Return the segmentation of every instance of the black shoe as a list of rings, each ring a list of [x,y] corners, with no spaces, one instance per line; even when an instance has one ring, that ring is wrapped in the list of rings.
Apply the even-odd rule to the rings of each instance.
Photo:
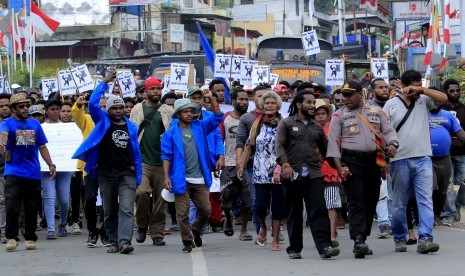
[[[369,253],[369,248],[364,239],[362,236],[363,235],[357,235],[355,239],[354,249],[355,257],[356,258],[364,258],[367,253]]]
[[[89,247],[96,247],[96,246],[98,239],[98,235],[94,235],[96,236],[89,235],[87,240],[86,242],[86,246]]]
[[[192,244],[188,243],[186,243],[185,242],[184,247],[181,251],[183,253],[191,253],[192,251]]]
[[[409,238],[406,243],[406,245],[412,245],[417,244],[417,239],[411,239]]]
[[[164,246],[166,244],[164,240],[162,238],[156,237],[152,239],[153,241],[153,245],[158,246]]]
[[[124,244],[123,244],[119,250],[119,253],[122,254],[128,254],[134,251],[134,247],[133,249],[132,245],[126,243]]]
[[[136,242],[139,243],[144,243],[146,239],[146,229],[140,228],[139,228],[136,234]]]
[[[339,248],[334,248],[330,246],[326,247],[320,253],[320,257],[323,258],[329,258],[333,257],[338,256],[340,252]]]
[[[112,246],[112,245],[108,237],[104,236],[100,236],[101,244],[102,242],[103,247],[108,247]]]
[[[201,247],[203,242],[201,236],[200,237],[200,232],[197,230],[192,230],[193,238],[194,245],[197,247]]]
[[[301,253],[299,252],[289,251],[288,253],[289,259],[302,259]]]
[[[47,229],[47,222],[45,218],[42,218],[40,222],[41,223],[39,223],[41,228]]]

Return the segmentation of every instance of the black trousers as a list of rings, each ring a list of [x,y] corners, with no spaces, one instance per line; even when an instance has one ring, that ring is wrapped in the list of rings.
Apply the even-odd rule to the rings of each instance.
[[[21,208],[21,202],[24,206],[25,220],[25,232],[24,236],[26,240],[36,241],[38,239],[35,233],[37,224],[38,211],[42,203],[41,192],[41,181],[39,180],[27,179],[14,176],[6,176],[5,190],[6,214],[6,222],[5,235],[7,239],[14,239],[19,241],[18,235],[19,233],[19,222],[18,224]]]
[[[319,253],[326,247],[331,246],[330,229],[330,223],[324,195],[324,185],[321,178],[317,178],[311,179],[306,177],[295,181],[283,183],[285,202],[285,208],[288,213],[287,226],[290,245],[286,251],[301,252],[303,245],[303,203],[305,200],[305,205],[314,242]]]
[[[79,222],[79,217],[81,202],[81,190],[83,182],[83,176],[82,171],[78,171],[73,173],[73,175],[71,179],[70,189],[71,203],[71,224]]]
[[[352,240],[358,235],[362,235],[364,239],[370,235],[374,216],[376,211],[376,207],[379,197],[381,181],[380,174],[380,169],[376,164],[376,152],[362,152],[344,149],[342,155],[342,161],[349,169],[352,175],[347,178],[343,183],[344,190],[347,196],[349,217],[349,233]]]
[[[93,179],[90,175],[85,175],[85,186],[84,184],[85,191],[85,200],[84,209],[85,215],[87,222],[87,228],[89,232],[89,235],[94,236],[99,235],[99,232],[102,237],[107,237],[103,222],[101,228],[97,230],[97,216],[96,203],[98,194],[98,190],[99,186],[98,181]]]

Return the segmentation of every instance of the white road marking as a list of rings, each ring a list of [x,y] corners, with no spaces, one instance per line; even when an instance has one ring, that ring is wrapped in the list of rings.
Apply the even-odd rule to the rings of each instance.
[[[191,255],[193,270],[193,276],[208,276],[208,272],[205,258],[203,252],[201,248],[194,248],[192,252],[191,251]]]

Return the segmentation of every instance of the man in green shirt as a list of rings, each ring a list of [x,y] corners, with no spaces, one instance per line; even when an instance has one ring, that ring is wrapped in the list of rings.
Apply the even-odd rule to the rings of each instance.
[[[162,84],[160,80],[152,77],[146,80],[145,86],[146,100],[135,105],[131,112],[130,118],[139,128],[139,140],[142,157],[143,169],[142,182],[137,189],[136,200],[136,222],[138,229],[135,240],[139,243],[143,243],[146,238],[147,228],[149,228],[151,237],[155,246],[161,246],[165,245],[164,236],[165,221],[166,217],[165,210],[165,203],[161,196],[161,192],[163,188],[164,178],[161,159],[161,149],[160,144],[162,135],[169,124],[170,112],[166,112],[166,108],[172,108],[160,103]]]

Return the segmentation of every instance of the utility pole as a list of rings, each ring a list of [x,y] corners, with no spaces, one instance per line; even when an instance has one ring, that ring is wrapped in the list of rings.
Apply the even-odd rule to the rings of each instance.
[[[465,58],[465,35],[463,35],[465,32],[465,17],[463,12],[465,8],[465,0],[459,0],[460,8],[459,6],[460,14],[460,34],[462,34],[460,39],[461,51],[461,58]]]
[[[286,12],[286,1],[283,1],[283,29],[282,34],[285,35],[285,28]]]
[[[339,33],[339,41],[342,46],[344,46],[344,38],[345,30],[343,29],[345,24],[343,24],[343,5],[342,1],[344,0],[338,0],[338,15]],[[344,17],[344,22],[345,20],[345,15]]]

